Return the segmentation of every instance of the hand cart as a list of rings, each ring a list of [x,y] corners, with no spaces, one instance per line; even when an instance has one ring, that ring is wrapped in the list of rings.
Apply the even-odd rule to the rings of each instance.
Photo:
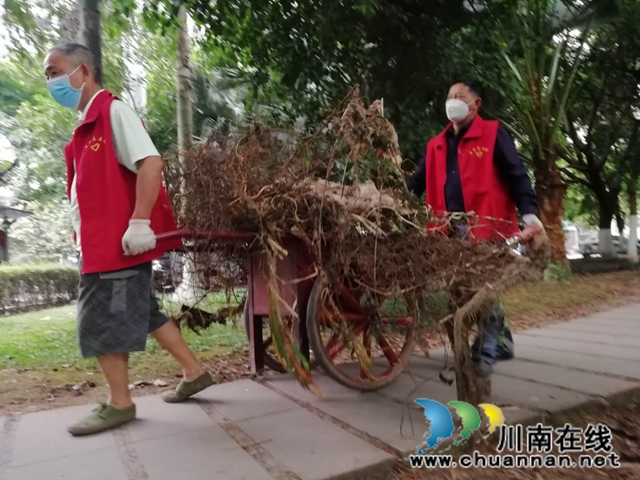
[[[373,299],[354,282],[347,281],[327,288],[314,274],[314,257],[305,244],[295,237],[284,239],[282,246],[289,254],[277,261],[277,275],[281,281],[279,296],[289,305],[294,306],[297,318],[288,317],[296,343],[313,367],[319,364],[328,376],[346,387],[363,391],[377,390],[384,387],[397,378],[404,369],[415,349],[417,324],[412,316],[391,306],[383,298]],[[284,371],[273,351],[271,335],[264,335],[269,323],[268,285],[264,252],[248,249],[248,292],[244,312],[244,323],[248,333],[252,374],[262,375],[265,365],[277,371]],[[231,243],[249,245],[257,239],[253,233],[179,230],[158,235],[158,242],[178,239],[191,240],[199,249],[215,243]],[[283,307],[282,313],[286,318],[288,310]]]

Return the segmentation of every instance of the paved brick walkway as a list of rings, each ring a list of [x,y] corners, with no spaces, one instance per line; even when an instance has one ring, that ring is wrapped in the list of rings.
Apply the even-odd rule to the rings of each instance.
[[[371,478],[382,476],[392,468],[396,457],[413,451],[421,442],[426,426],[422,410],[413,404],[413,398],[425,397],[445,402],[455,399],[455,389],[438,381],[438,375],[446,355],[444,351],[436,351],[430,359],[415,356],[409,370],[392,386],[378,393],[360,393],[344,388],[322,375],[315,375],[325,397],[319,400],[303,390],[287,375],[261,383],[245,380],[210,387],[193,402],[177,405],[166,405],[156,396],[137,398],[139,420],[118,430],[87,438],[74,438],[65,433],[67,424],[88,412],[92,406],[75,407],[0,418],[0,480],[66,479],[71,480],[201,480]],[[548,413],[570,408],[640,388],[640,308],[639,304],[515,335],[517,359],[499,364],[493,379],[494,402],[501,406],[509,422],[531,422]]]

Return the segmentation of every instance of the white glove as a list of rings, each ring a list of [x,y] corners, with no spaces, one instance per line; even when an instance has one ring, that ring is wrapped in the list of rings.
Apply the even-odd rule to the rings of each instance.
[[[122,246],[126,256],[140,255],[154,249],[156,246],[156,235],[150,227],[150,220],[136,219],[131,219],[129,223],[129,227],[124,235],[122,239]]]
[[[540,219],[534,214],[526,214],[522,216],[524,224],[527,225],[535,225],[539,227],[544,228],[542,223]]]
[[[519,235],[521,241],[526,242],[530,242],[534,240],[541,232],[544,232],[544,227],[542,223],[538,217],[534,214],[523,214],[523,220],[525,224],[525,228],[523,230]]]

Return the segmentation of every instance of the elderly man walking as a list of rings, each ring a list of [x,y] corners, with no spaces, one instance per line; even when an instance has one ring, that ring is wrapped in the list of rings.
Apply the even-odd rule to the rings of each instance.
[[[537,216],[537,199],[522,161],[518,155],[514,142],[505,127],[497,121],[488,121],[481,118],[478,113],[482,103],[480,83],[473,80],[460,80],[451,84],[445,106],[450,123],[440,134],[430,140],[427,146],[426,153],[414,174],[407,179],[407,189],[418,195],[426,194],[426,202],[436,216],[449,212],[473,212],[479,217],[476,225],[470,227],[465,219],[453,223],[450,233],[459,237],[485,241],[502,241],[519,233],[516,214],[516,208],[520,211],[525,225],[525,230],[518,235],[525,241],[530,241],[543,227]],[[497,302],[486,319],[484,333],[476,339],[472,347],[472,360],[479,366],[481,374],[490,375],[496,360],[513,358],[514,352],[513,340],[501,306]]]
[[[67,171],[67,188],[76,243],[81,251],[81,278],[79,288],[77,332],[82,357],[96,357],[108,383],[110,395],[107,402],[100,405],[88,416],[67,429],[73,435],[86,435],[103,431],[133,420],[137,413],[128,388],[128,353],[145,350],[147,335],[152,335],[160,345],[174,356],[182,368],[183,378],[176,390],[165,393],[164,400],[173,403],[182,401],[213,384],[212,376],[204,370],[183,339],[178,328],[161,313],[152,291],[152,274],[151,261],[161,257],[165,251],[181,247],[181,242],[156,243],[156,234],[175,229],[175,221],[162,181],[163,162],[136,112],[100,86],[101,75],[94,57],[87,48],[79,44],[65,43],[51,49],[43,62],[50,94],[60,105],[81,111],[79,124],[65,148]]]

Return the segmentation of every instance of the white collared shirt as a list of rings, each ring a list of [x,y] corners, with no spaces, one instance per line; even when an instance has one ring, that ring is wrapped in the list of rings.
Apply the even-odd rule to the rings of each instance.
[[[112,135],[112,139],[118,162],[123,166],[137,174],[138,163],[145,158],[152,156],[160,156],[136,112],[127,104],[118,100],[114,100],[110,108],[110,115]],[[71,218],[76,236],[76,244],[80,248],[80,213],[76,191],[76,176],[74,176],[70,193],[70,202]],[[88,102],[80,117],[80,123],[83,121],[97,95],[105,90],[100,90]]]

